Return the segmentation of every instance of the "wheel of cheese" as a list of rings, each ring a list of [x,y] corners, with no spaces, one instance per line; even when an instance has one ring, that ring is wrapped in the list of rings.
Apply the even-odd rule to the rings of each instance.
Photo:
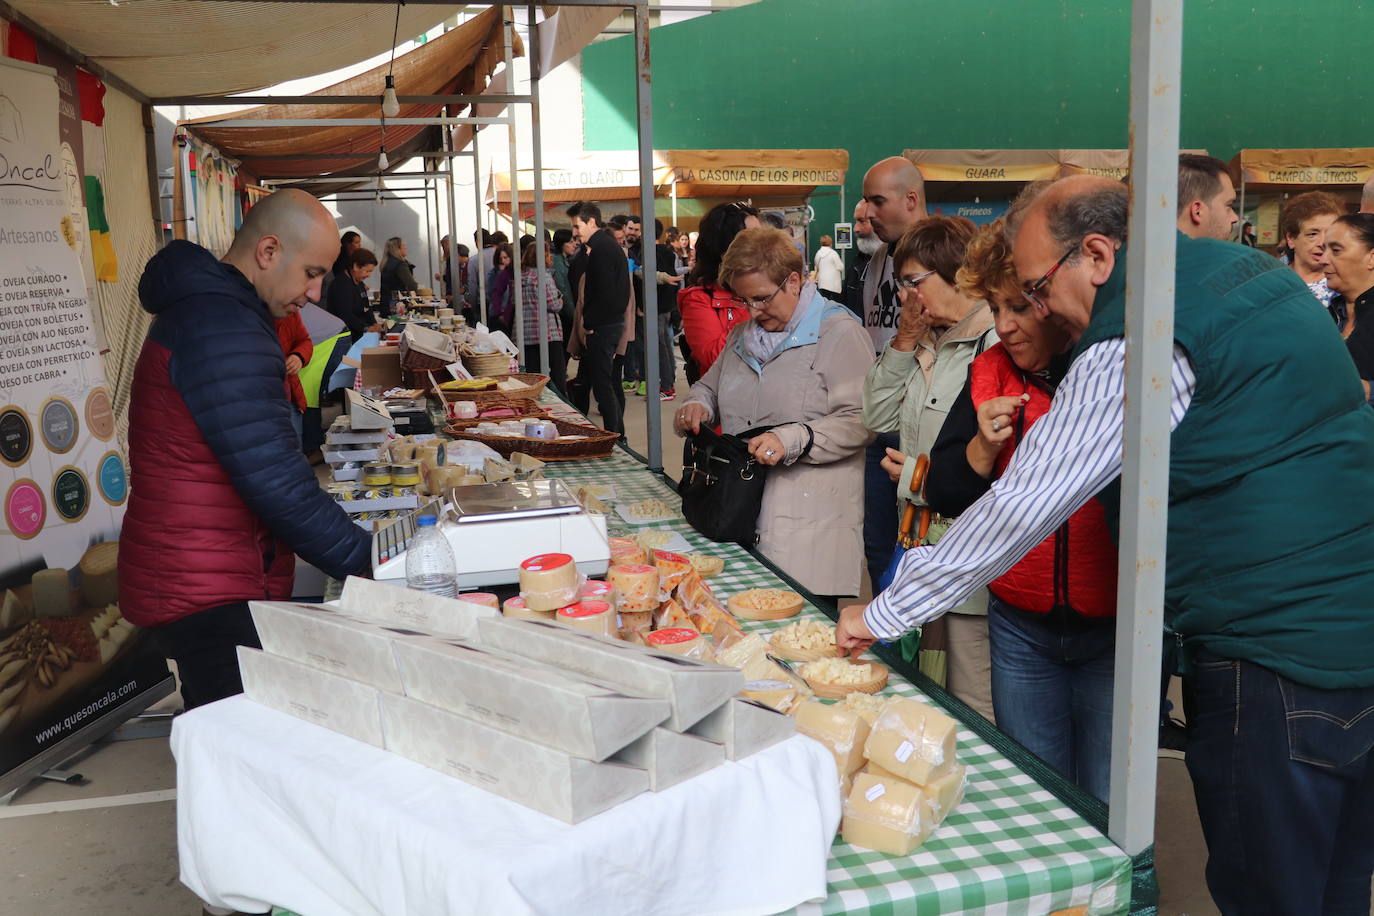
[[[85,552],[77,565],[81,576],[80,592],[84,606],[98,608],[119,602],[117,571],[118,541],[106,541],[94,545]]]
[[[609,542],[612,565],[641,565],[647,563],[647,555],[642,546],[632,539],[620,537],[610,537]]]
[[[518,595],[507,600],[503,603],[502,610],[503,616],[525,619],[552,620],[554,615],[552,611],[535,611],[528,608],[524,599]]]
[[[34,611],[37,618],[56,618],[70,616],[72,612],[71,603],[71,586],[68,570],[59,568],[36,571],[31,578],[31,592]]]
[[[619,598],[618,592],[615,586],[607,582],[599,580],[587,580],[579,590],[579,599],[593,599],[605,601],[611,604],[613,608],[618,608]]]
[[[619,596],[619,606],[621,613],[652,613],[659,608],[659,573],[655,566],[639,565],[619,565],[611,566],[607,574],[607,582],[614,586]]]
[[[622,630],[629,629],[643,632],[647,635],[652,628],[652,614],[647,612],[627,612],[621,611],[619,615]]]
[[[660,593],[671,593],[689,572],[693,570],[691,562],[684,555],[656,549],[653,553],[655,565],[660,573]]]
[[[684,628],[659,629],[649,634],[645,643],[651,648],[676,655],[706,660],[709,656],[709,647],[700,633],[695,630]]]
[[[491,593],[474,592],[459,594],[458,599],[474,604],[495,609],[500,608],[500,601],[497,595]]]
[[[607,636],[613,635],[616,630],[616,616],[611,605],[607,602],[591,599],[586,599],[561,608],[555,613],[555,619],[561,624]]]
[[[573,603],[576,599],[580,583],[574,561],[570,555],[561,553],[548,553],[531,557],[522,562],[519,573],[520,591],[530,610],[553,611]]]

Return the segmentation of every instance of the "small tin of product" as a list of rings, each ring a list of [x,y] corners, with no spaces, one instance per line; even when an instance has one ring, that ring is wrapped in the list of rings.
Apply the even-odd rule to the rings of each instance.
[[[391,465],[391,483],[396,486],[418,486],[420,479],[420,468],[418,462],[401,462]]]
[[[370,463],[364,466],[362,478],[363,484],[368,487],[377,487],[390,485],[392,481],[392,466],[384,463]]]
[[[559,437],[557,428],[551,421],[543,420],[535,420],[524,423],[524,437],[546,440],[555,440]]]

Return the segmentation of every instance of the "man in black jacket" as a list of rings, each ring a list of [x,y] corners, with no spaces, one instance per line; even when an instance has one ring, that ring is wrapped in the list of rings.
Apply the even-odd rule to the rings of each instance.
[[[574,231],[586,247],[587,257],[583,277],[583,325],[586,331],[586,343],[579,375],[584,374],[600,410],[603,428],[623,434],[623,392],[614,371],[615,358],[624,332],[625,314],[630,294],[628,263],[624,253],[610,233],[602,227],[600,209],[595,203],[581,202],[570,210]]]

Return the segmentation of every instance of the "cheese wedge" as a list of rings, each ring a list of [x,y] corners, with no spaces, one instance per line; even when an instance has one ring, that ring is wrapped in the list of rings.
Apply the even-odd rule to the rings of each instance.
[[[799,731],[822,743],[832,752],[840,774],[852,774],[865,764],[864,747],[871,728],[859,713],[840,704],[830,705],[811,700],[800,704],[794,713]]]

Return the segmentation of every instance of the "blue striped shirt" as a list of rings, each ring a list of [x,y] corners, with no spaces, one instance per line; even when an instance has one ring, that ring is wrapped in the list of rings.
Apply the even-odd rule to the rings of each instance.
[[[962,604],[972,593],[1006,572],[1121,473],[1124,429],[1124,388],[1126,344],[1118,337],[1091,345],[1075,360],[1055,395],[1050,410],[1031,427],[1001,478],[952,525],[936,546],[910,549],[902,559],[891,586],[873,600],[864,613],[865,624],[877,639],[892,640]],[[1192,363],[1181,347],[1174,345],[1171,379],[1171,429],[1177,427],[1191,403],[1196,381]]]

